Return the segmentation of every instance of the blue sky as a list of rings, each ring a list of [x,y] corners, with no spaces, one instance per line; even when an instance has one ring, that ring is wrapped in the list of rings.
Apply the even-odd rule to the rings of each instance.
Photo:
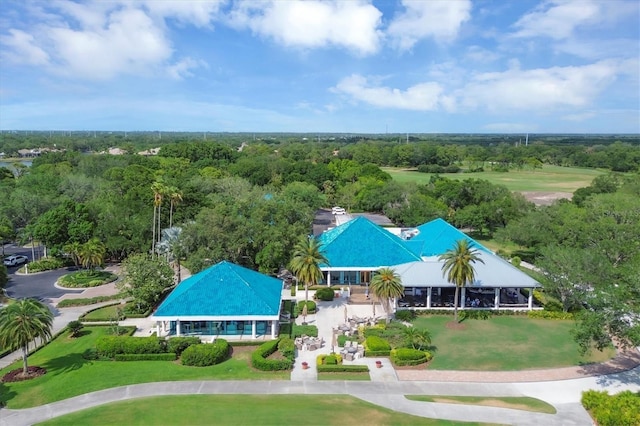
[[[186,1],[152,0],[130,1],[0,0],[0,130],[139,130],[241,132],[448,133],[640,133],[640,2],[633,0],[529,0],[318,1],[314,0]]]

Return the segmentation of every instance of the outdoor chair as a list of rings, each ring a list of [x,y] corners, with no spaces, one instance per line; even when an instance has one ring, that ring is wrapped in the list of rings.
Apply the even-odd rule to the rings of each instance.
[[[349,361],[353,361],[353,354],[348,352],[344,355],[344,359]]]

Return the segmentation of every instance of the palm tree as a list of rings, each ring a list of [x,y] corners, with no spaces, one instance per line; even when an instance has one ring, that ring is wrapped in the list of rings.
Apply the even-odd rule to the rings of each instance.
[[[456,286],[454,301],[454,321],[458,323],[458,308],[459,292],[460,288],[465,286],[475,280],[475,271],[472,264],[476,262],[485,263],[479,256],[479,251],[471,247],[468,240],[462,239],[457,241],[452,249],[439,256],[439,260],[444,262],[442,266],[443,277],[445,274],[448,281]]]
[[[82,244],[78,243],[80,242],[74,241],[76,242],[69,243],[65,245],[64,244],[63,250],[70,255],[73,261],[77,269],[81,263],[80,259],[80,255],[82,248]]]
[[[431,344],[431,335],[428,330],[424,329],[419,329],[413,326],[408,326],[402,329],[402,333],[405,338],[406,343],[415,349],[422,350],[423,347]]]
[[[400,276],[396,274],[394,270],[390,268],[380,268],[371,279],[370,290],[374,297],[379,300],[386,314],[386,320],[389,324],[393,300],[404,295],[404,288],[402,284]]]
[[[0,347],[6,348],[10,350],[22,348],[23,368],[23,374],[27,376],[28,370],[28,365],[27,361],[28,353],[28,345],[37,338],[44,340],[51,338],[51,334],[53,319],[53,315],[47,306],[35,299],[22,299],[1,309],[0,310]]]
[[[298,281],[304,282],[305,286],[305,306],[308,301],[308,289],[309,285],[316,285],[322,278],[322,272],[320,268],[320,264],[328,264],[328,261],[324,254],[320,243],[314,237],[302,237],[294,247],[294,251],[289,268],[296,277]]]
[[[162,182],[156,181],[150,186],[154,194],[154,208],[153,225],[152,244],[152,248],[151,252],[153,257],[155,253],[156,237],[156,231],[157,229],[158,240],[160,237],[160,211],[164,193],[165,195],[166,189]]]
[[[169,224],[169,228],[172,228],[173,224],[173,212],[174,208],[177,204],[183,200],[182,196],[182,192],[181,192],[175,187],[168,187],[167,189],[170,199],[170,211]]]
[[[106,249],[105,245],[97,238],[93,238],[84,244],[80,247],[79,257],[83,267],[93,270],[96,267],[102,265]]]

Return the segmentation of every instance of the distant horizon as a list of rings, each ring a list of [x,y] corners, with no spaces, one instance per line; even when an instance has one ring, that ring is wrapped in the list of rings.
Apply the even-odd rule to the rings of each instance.
[[[253,1],[229,0],[134,1],[128,0],[2,0],[0,11],[0,126],[1,130],[128,131],[246,133],[427,134],[640,134],[640,3],[636,0],[433,0],[423,1],[401,0],[275,0]]]

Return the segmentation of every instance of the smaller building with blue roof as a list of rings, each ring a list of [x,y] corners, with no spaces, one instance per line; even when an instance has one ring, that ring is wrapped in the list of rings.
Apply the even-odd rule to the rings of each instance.
[[[190,277],[179,284],[160,305],[152,316],[158,323],[158,335],[181,335],[222,336],[233,339],[246,338],[254,339],[268,336],[276,338],[280,315],[283,281],[226,261],[222,261]]]

